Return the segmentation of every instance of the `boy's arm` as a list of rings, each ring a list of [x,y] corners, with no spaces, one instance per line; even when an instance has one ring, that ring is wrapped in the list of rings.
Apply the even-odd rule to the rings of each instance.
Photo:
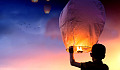
[[[81,68],[81,63],[75,62],[73,54],[73,47],[72,45],[69,49],[70,57],[70,63],[73,67],[74,66]]]

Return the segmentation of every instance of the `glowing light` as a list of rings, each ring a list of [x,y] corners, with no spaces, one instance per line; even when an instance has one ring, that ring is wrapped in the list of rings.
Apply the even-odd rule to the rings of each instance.
[[[44,5],[44,10],[45,14],[49,14],[51,9],[51,5]]]
[[[37,3],[39,1],[37,0],[32,0],[32,2]]]
[[[45,1],[49,1],[51,0],[47,0]]]
[[[82,53],[83,52],[82,47],[77,47],[77,52],[81,52]]]
[[[45,11],[46,14],[49,14],[51,12],[49,11]]]
[[[85,52],[90,52],[92,48],[93,45],[97,43],[100,36],[103,30],[105,23],[105,16],[104,16],[102,15],[104,14],[105,15],[104,7],[103,6],[99,1],[100,5],[99,6],[103,9],[99,9],[99,8],[95,3],[91,1],[92,2],[88,2],[83,0],[70,0],[61,13],[59,20],[59,25],[62,36],[63,41],[66,48],[69,48],[71,46],[81,46],[81,47],[84,53]],[[74,49],[75,53],[76,52],[78,51]],[[97,15],[101,14],[100,16]],[[101,12],[104,13],[102,14],[101,13]],[[88,12],[89,10],[89,14]]]

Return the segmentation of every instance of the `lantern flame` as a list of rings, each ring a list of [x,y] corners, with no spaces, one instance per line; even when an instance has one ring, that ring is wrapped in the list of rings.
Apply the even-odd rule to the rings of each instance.
[[[46,14],[49,14],[51,12],[49,11],[45,11]]]
[[[78,52],[82,53],[83,52],[82,47],[77,47],[77,52],[80,53]]]

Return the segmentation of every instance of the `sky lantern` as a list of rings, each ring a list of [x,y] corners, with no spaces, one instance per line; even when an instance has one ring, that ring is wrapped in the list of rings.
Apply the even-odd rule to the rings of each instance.
[[[32,2],[37,3],[39,1],[37,0],[31,0]]]
[[[44,10],[45,14],[49,14],[51,9],[51,5],[46,5],[48,4],[44,5]]]
[[[47,0],[45,1],[49,1],[51,0]]]
[[[73,46],[74,51],[75,53],[82,52],[80,53],[84,52],[87,53],[85,52],[90,52],[93,45],[97,43],[100,36],[103,30],[105,23],[105,12],[104,7],[100,1],[98,0],[70,0],[67,5],[66,5],[61,13],[60,17],[59,18],[59,26],[61,33],[63,41],[67,51],[68,51],[69,47],[72,46]]]

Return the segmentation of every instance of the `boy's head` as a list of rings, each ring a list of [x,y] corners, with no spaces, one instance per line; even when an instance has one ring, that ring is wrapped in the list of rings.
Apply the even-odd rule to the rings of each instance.
[[[91,54],[90,52],[91,57],[95,58],[96,59],[101,60],[105,58],[106,49],[104,45],[100,44],[96,44],[94,45],[93,45],[91,53],[92,52]]]

